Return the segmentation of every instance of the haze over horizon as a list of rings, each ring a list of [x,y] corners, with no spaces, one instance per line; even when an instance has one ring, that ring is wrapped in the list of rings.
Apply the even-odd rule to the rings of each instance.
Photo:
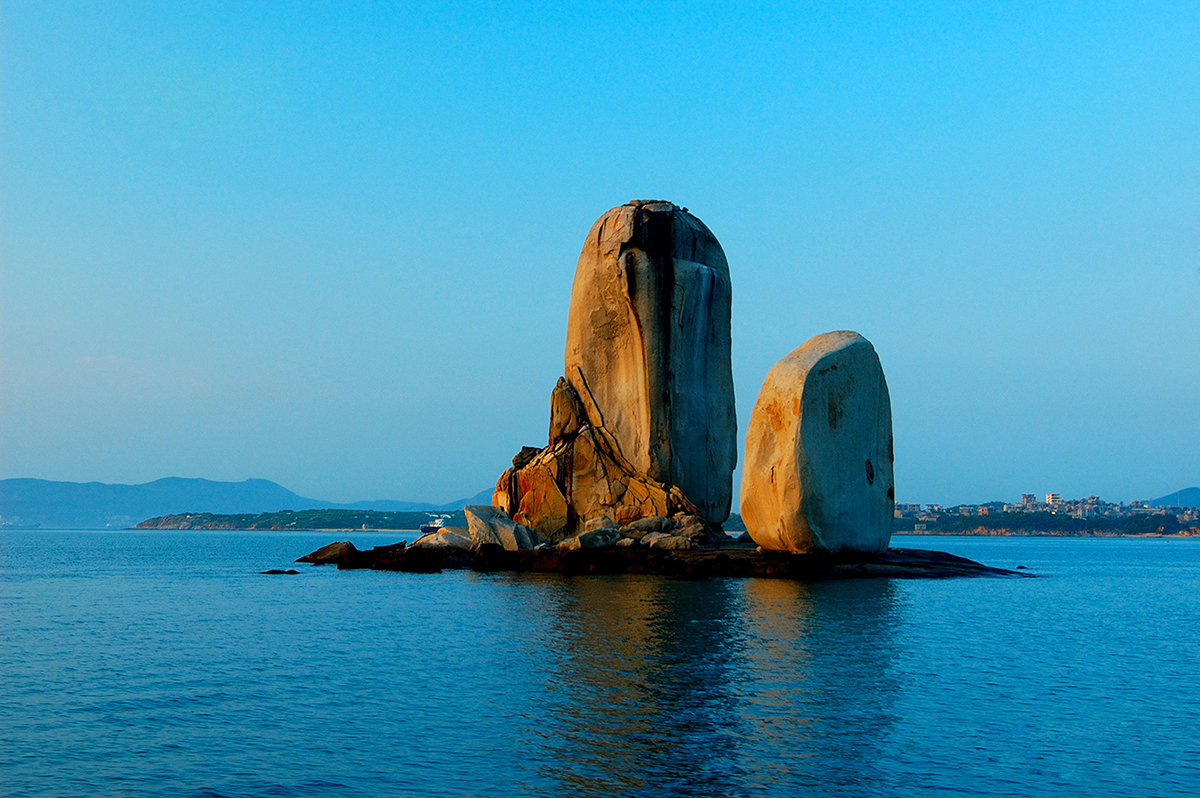
[[[169,476],[272,480],[301,495],[341,502],[375,499],[450,501],[492,484],[520,446],[545,443],[550,391],[560,373],[573,268],[588,227],[604,210],[634,198],[663,198],[690,208],[721,240],[733,275],[733,367],[741,436],[766,370],[811,336],[838,328],[861,331],[877,348],[892,392],[898,501],[955,505],[1047,492],[1128,502],[1200,484],[1200,201],[1199,7],[1105,4],[1070,10],[1004,2],[968,11],[950,4],[803,10],[766,4],[369,4],[351,12],[334,4],[230,6],[202,1],[181,8],[148,2],[3,6],[0,29],[0,476],[134,484]]]

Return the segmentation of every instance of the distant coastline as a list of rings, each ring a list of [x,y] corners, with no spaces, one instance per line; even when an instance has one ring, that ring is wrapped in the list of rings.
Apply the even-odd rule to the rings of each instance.
[[[898,517],[893,522],[893,535],[1077,537],[1200,537],[1200,528],[1192,511],[1182,513],[1159,512],[1113,517],[1078,517],[1064,513],[1044,512],[1002,512],[983,515],[963,515],[927,511],[918,516]]]
[[[384,514],[421,514],[429,512],[452,513],[466,505],[491,502],[492,489],[488,488],[475,495],[444,504],[385,500],[362,501],[345,504],[304,497],[268,480],[252,479],[239,482],[221,482],[202,479],[168,477],[148,483],[133,485],[120,484],[59,482],[28,478],[0,479],[0,529],[129,529],[143,520],[188,514],[211,514],[215,516],[237,516],[244,521],[257,515],[285,510],[300,511],[314,510],[374,511]],[[287,527],[294,518],[281,522]],[[360,528],[363,520],[353,525]]]
[[[1118,519],[1087,519],[1037,514],[1019,514],[1014,518],[995,516],[970,519],[949,517],[923,523],[897,518],[892,536],[1063,537],[1144,538],[1200,538],[1200,526],[1179,523],[1175,516],[1163,515]],[[431,513],[330,510],[326,509],[252,514],[191,513],[160,516],[142,521],[132,528],[143,530],[181,530],[347,531],[351,530],[412,531],[430,520]],[[724,525],[725,532],[736,534],[746,529],[736,513]],[[460,510],[446,517],[446,526],[466,526],[462,514]]]
[[[363,530],[372,531],[412,531],[429,522],[433,514],[429,512],[396,512],[335,510],[324,509],[251,514],[229,514],[195,513],[168,515],[147,519],[132,528],[143,530],[213,530],[328,531]],[[454,523],[456,518],[461,525],[465,525],[461,511],[445,515],[447,523]]]
[[[957,530],[926,530],[922,531],[906,530],[893,530],[893,537],[899,536],[996,537],[1059,537],[1139,539],[1146,538],[1200,538],[1200,527],[1192,527],[1171,533],[1155,532],[1128,533],[1110,530],[1081,530],[1075,531],[1011,529],[1004,528],[994,529],[978,527],[973,529]]]

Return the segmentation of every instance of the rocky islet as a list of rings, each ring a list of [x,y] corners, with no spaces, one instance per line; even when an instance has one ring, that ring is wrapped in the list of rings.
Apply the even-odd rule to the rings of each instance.
[[[748,533],[735,540],[720,528],[729,515],[737,453],[731,358],[731,285],[725,254],[709,229],[686,209],[665,201],[637,200],[607,211],[590,229],[577,264],[571,296],[563,374],[550,394],[548,442],[543,448],[523,446],[497,481],[491,506],[467,506],[467,529],[443,529],[412,542],[360,552],[347,542],[318,550],[300,561],[392,570],[427,571],[449,567],[506,570],[812,578],[841,575],[952,575],[1002,572],[945,555],[888,549],[894,500],[890,399],[878,357],[868,340],[849,330],[816,336],[781,360],[766,377],[749,423],[740,505]]]

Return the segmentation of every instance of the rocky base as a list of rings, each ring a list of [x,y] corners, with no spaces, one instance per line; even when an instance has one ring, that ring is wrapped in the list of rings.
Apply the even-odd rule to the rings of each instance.
[[[665,484],[640,471],[621,455],[618,441],[603,424],[592,420],[601,416],[598,410],[588,411],[576,391],[564,378],[560,378],[551,396],[550,444],[545,448],[525,447],[512,458],[513,465],[499,477],[492,502],[515,522],[530,527],[540,540],[554,544],[586,530],[589,523],[604,520],[620,527],[648,517],[698,516],[699,510],[677,487]]]
[[[881,555],[855,557],[812,554],[791,554],[760,551],[753,543],[731,539],[727,544],[682,550],[658,549],[640,546],[615,546],[587,548],[544,547],[529,551],[508,551],[499,546],[483,546],[473,551],[447,548],[413,548],[398,544],[360,552],[350,544],[340,549],[336,562],[339,569],[367,569],[424,573],[435,573],[447,569],[469,569],[481,572],[532,572],[580,575],[647,574],[689,579],[717,577],[756,577],[814,581],[845,578],[941,578],[971,576],[1029,576],[1019,572],[996,568],[942,552],[893,548]]]

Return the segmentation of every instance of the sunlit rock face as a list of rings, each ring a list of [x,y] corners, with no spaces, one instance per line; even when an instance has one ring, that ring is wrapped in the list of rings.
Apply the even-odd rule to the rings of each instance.
[[[540,451],[523,449],[498,482],[492,503],[535,530],[540,539],[554,541],[582,532],[589,519],[606,517],[622,525],[650,516],[697,515],[713,525],[723,522],[729,515],[737,453],[730,337],[730,278],[723,250],[707,227],[687,211],[668,202],[635,201],[607,212],[594,224],[585,241],[573,282],[564,362],[566,375],[552,391],[549,445]]]
[[[498,546],[508,551],[531,550],[540,542],[535,533],[528,527],[509,518],[507,514],[493,506],[466,505],[464,511],[473,548],[477,549],[484,546]],[[452,543],[448,540],[443,542]]]
[[[678,487],[708,521],[718,524],[728,518],[737,453],[730,329],[731,288],[727,262],[717,239],[698,218],[668,202],[635,201],[606,212],[590,229],[579,260],[572,289],[565,356],[565,377],[581,399],[588,422],[609,432],[619,453],[638,472],[662,484]]]
[[[571,385],[561,378],[552,395],[551,444],[540,450],[525,448],[513,458],[513,466],[501,474],[493,494],[493,505],[511,515],[513,521],[529,526],[541,541],[558,542],[585,530],[589,520],[606,518],[621,526],[648,517],[697,512],[696,508],[677,488],[657,481],[640,472],[620,455],[614,438],[606,429],[589,424],[582,404]]]
[[[747,431],[740,499],[741,515],[752,538],[765,550],[789,552],[834,552],[883,553],[889,545],[894,507],[893,450],[889,393],[881,366],[872,344],[857,333],[842,331],[816,336],[778,362],[768,373],[753,409]]]

